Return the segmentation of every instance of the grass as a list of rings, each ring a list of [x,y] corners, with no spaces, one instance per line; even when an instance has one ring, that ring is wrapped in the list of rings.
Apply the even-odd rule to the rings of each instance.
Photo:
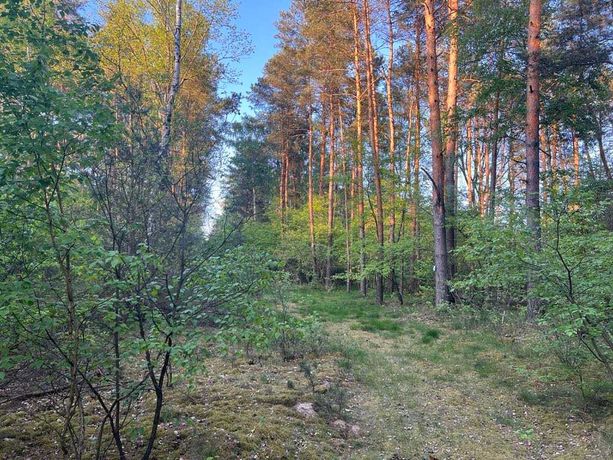
[[[384,453],[388,458],[394,454],[401,458],[416,458],[433,451],[438,458],[567,458],[606,458],[613,448],[606,427],[611,425],[611,411],[606,418],[596,418],[596,413],[587,413],[567,372],[546,347],[540,346],[543,338],[529,331],[515,330],[513,335],[478,321],[458,321],[458,316],[445,318],[429,311],[422,315],[419,308],[378,307],[373,300],[339,291],[325,292],[302,288],[295,292],[295,299],[304,313],[315,312],[330,323],[333,337],[344,336],[343,345],[350,350],[339,359],[339,365],[353,373],[363,389],[359,400],[366,418],[373,421],[370,427],[371,436],[355,454],[355,458],[378,458]],[[569,420],[568,414],[582,414]],[[377,334],[365,336],[365,331]]]
[[[452,327],[457,318],[444,319],[415,307],[379,307],[372,299],[338,290],[329,292],[301,287],[289,292],[293,312],[318,315],[324,322],[330,344],[320,356],[308,356],[314,376],[315,394],[296,360],[287,362],[269,357],[254,365],[241,358],[231,361],[215,354],[206,359],[208,374],[197,375],[190,386],[178,383],[169,391],[156,446],[156,459],[197,458],[211,459],[250,458],[429,458],[492,458],[501,459],[532,458],[591,459],[609,458],[613,448],[613,419],[610,400],[593,401],[598,410],[586,407],[573,383],[573,376],[529,334],[509,338],[482,327]],[[0,411],[0,458],[57,458],[57,448],[48,429],[58,429],[56,418],[43,411],[35,417],[18,409],[7,414]],[[330,423],[338,417],[360,427],[360,435],[354,438],[338,431]],[[293,407],[299,402],[313,402],[321,413],[310,419],[299,416]],[[126,441],[133,450],[148,420],[133,424],[133,436]],[[152,404],[151,394],[144,396],[143,406]]]
[[[403,332],[403,328],[401,323],[397,321],[386,319],[373,318],[371,319],[364,319],[359,321],[358,323],[351,326],[352,329],[357,329],[369,332],[387,332],[389,336],[393,337],[399,335]]]
[[[324,321],[340,323],[353,320],[352,329],[375,333],[380,333],[388,337],[396,337],[404,333],[404,324],[398,319],[400,312],[389,308],[376,305],[373,299],[361,297],[343,290],[332,290],[322,295],[321,291],[306,287],[294,289],[290,296],[290,301],[299,305],[301,313],[316,315]]]
[[[429,344],[438,339],[439,339],[440,335],[441,335],[441,331],[437,329],[427,329],[423,334],[421,340],[421,342],[425,344]]]
[[[349,320],[362,320],[367,321],[376,320],[386,316],[390,316],[392,313],[376,305],[372,299],[359,296],[339,289],[325,292],[306,287],[300,287],[292,291],[289,300],[299,305],[302,313],[315,314],[324,320],[334,322],[343,322]]]

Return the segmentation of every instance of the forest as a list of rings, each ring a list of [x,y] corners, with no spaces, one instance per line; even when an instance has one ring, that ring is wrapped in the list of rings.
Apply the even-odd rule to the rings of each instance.
[[[0,459],[152,459],[197,460],[232,459],[613,459],[613,5],[605,0],[0,0]],[[261,47],[263,29],[245,27],[245,10],[261,14],[280,11],[273,28],[264,32],[276,45]],[[253,54],[265,61],[261,70],[245,63]]]

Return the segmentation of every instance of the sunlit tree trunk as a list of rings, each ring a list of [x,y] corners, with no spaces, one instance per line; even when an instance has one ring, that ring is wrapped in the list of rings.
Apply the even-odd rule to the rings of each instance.
[[[411,205],[412,167],[411,163],[413,148],[414,110],[414,95],[409,90],[408,99],[408,109],[406,114],[408,122],[404,163],[404,193],[407,206],[402,206],[402,213],[400,229],[398,233],[398,241],[404,240],[406,234],[406,230],[408,226],[406,220],[408,214],[407,207]],[[399,291],[402,296],[405,291],[405,267],[409,261],[409,275],[411,275],[410,260],[405,262],[404,258],[401,262],[401,273],[399,279]]]
[[[330,102],[329,131],[329,138],[330,142],[329,153],[328,191],[328,210],[327,233],[327,243],[326,266],[325,284],[327,289],[332,288],[331,278],[333,245],[334,241],[334,215],[335,181],[335,128],[333,104],[334,103]]]
[[[574,128],[572,131],[572,137],[573,159],[574,181],[574,186],[577,187],[580,185],[580,161],[579,140]]]
[[[592,160],[589,150],[588,144],[585,140],[583,143],[583,148],[585,156],[587,160],[589,175],[589,176],[592,180],[596,180],[596,175],[594,170],[594,166]]]
[[[447,113],[445,157],[445,191],[446,229],[446,243],[448,254],[449,276],[453,277],[455,273],[455,266],[454,257],[451,253],[455,248],[456,243],[455,212],[457,204],[455,167],[456,157],[457,131],[457,100],[458,78],[458,0],[448,0],[449,24],[451,28],[448,61],[448,82],[446,108]]]
[[[559,135],[556,123],[552,126],[551,145],[551,185],[552,191],[558,187],[558,180],[559,158],[559,151],[558,149]]]
[[[351,182],[348,173],[348,164],[349,162],[347,150],[344,141],[344,131],[342,114],[339,103],[338,112],[339,139],[342,158],[343,186],[345,237],[345,252],[346,262],[345,266],[346,282],[346,288],[347,292],[351,292],[351,274],[352,270],[351,259],[351,227],[350,204],[350,190]]]
[[[365,249],[365,215],[363,173],[363,152],[362,111],[362,84],[361,79],[360,50],[360,37],[359,24],[360,20],[358,0],[353,5],[354,58],[356,106],[356,171],[357,190],[358,200],[357,206],[358,210],[358,215],[360,254],[360,293],[365,296],[367,292],[367,280],[364,274],[366,258]]]
[[[367,80],[369,103],[369,127],[371,140],[373,160],[373,173],[375,186],[376,202],[376,227],[377,239],[379,244],[378,255],[378,259],[381,263],[384,253],[384,223],[380,160],[379,143],[379,129],[376,90],[374,71],[374,53],[371,40],[370,31],[370,8],[368,0],[363,0],[364,31],[365,35]],[[375,274],[376,294],[376,299],[379,304],[383,304],[383,275],[379,272]]]
[[[308,188],[307,195],[309,218],[309,227],[310,247],[312,263],[313,278],[317,277],[317,266],[315,246],[314,216],[313,195],[314,191],[313,176],[313,129],[312,110],[309,111],[308,152]]]
[[[326,157],[327,136],[326,131],[327,131],[326,116],[325,118],[326,112],[324,97],[322,94],[321,99],[321,138],[319,166],[319,172],[318,193],[321,199],[324,197],[324,189]]]
[[[394,242],[396,219],[395,203],[396,199],[396,182],[395,159],[395,124],[392,87],[393,79],[394,57],[394,33],[391,6],[391,0],[386,0],[387,23],[389,40],[388,45],[388,65],[386,79],[386,90],[388,118],[389,154],[390,190],[389,239],[390,244]]]
[[[449,301],[448,276],[448,264],[445,225],[444,183],[445,179],[444,159],[442,141],[440,111],[440,101],[439,97],[436,34],[433,0],[423,0],[426,35],[426,43],[428,82],[428,97],[430,112],[430,136],[432,156],[433,216],[435,265],[435,304],[439,305]]]
[[[419,17],[416,19],[414,65],[414,89],[415,119],[414,123],[415,127],[415,140],[413,152],[413,177],[412,190],[409,211],[411,222],[411,234],[413,245],[409,267],[409,291],[416,292],[419,287],[419,280],[416,274],[415,268],[419,255],[419,232],[418,207],[420,200],[420,168],[421,146],[421,45],[422,23]]]
[[[528,42],[527,93],[526,118],[526,194],[527,224],[533,238],[535,251],[540,251],[541,247],[540,238],[541,240],[539,177],[540,170],[539,159],[539,138],[540,58],[540,38],[542,7],[541,0],[530,0],[529,9]],[[528,319],[533,319],[538,311],[538,299],[533,295],[534,285],[534,273],[529,273],[527,286],[529,299],[528,306]]]

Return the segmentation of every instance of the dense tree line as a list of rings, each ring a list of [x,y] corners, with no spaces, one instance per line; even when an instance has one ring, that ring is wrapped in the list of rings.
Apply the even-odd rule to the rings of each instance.
[[[348,290],[359,288],[364,296],[371,285],[380,304],[390,295],[402,301],[406,293],[432,292],[436,306],[454,303],[526,310],[527,319],[542,321],[544,317],[582,342],[586,342],[600,361],[610,361],[611,271],[596,269],[611,249],[611,182],[609,145],[611,137],[611,10],[605,1],[440,1],[406,2],[383,0],[294,0],[278,22],[279,49],[251,93],[254,110],[268,128],[261,150],[275,166],[279,186],[270,196],[267,214],[258,209],[256,221],[242,232],[245,239],[274,248],[297,278],[331,287],[343,280]],[[252,217],[249,193],[235,194],[240,176],[236,168],[231,173],[230,201],[243,200],[240,216]],[[569,294],[574,283],[586,283],[582,301]],[[238,146],[234,162],[237,167],[249,153]],[[591,219],[592,229],[583,227]]]

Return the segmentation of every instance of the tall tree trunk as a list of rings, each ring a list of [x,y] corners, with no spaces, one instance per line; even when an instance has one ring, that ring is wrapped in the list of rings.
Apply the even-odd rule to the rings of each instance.
[[[551,173],[551,185],[552,191],[558,187],[558,180],[559,158],[559,153],[558,149],[559,135],[556,123],[552,126],[551,145],[551,165],[550,169]]]
[[[404,164],[404,192],[406,203],[410,208],[411,204],[412,168],[411,164],[413,148],[413,144],[414,114],[414,95],[409,90],[408,99],[408,109],[406,113],[408,122],[405,153]],[[405,240],[406,230],[408,226],[406,221],[407,215],[407,206],[402,206],[401,222],[397,241]],[[399,292],[403,295],[405,291],[405,268],[408,262],[403,259],[401,261],[401,271],[399,279]],[[409,277],[411,274],[411,269],[409,263]]]
[[[466,148],[466,170],[467,192],[467,196],[468,206],[470,207],[474,206],[475,202],[474,190],[473,177],[473,162],[474,154],[473,149],[473,135],[472,118],[467,119]]]
[[[342,158],[343,185],[345,236],[346,278],[346,288],[347,292],[351,292],[351,274],[352,270],[351,259],[351,227],[350,204],[350,191],[351,181],[348,175],[348,164],[349,162],[347,150],[344,141],[344,133],[342,113],[339,105],[338,109],[339,125],[339,139]]]
[[[367,292],[367,280],[364,275],[366,259],[365,242],[365,215],[363,173],[363,146],[362,117],[362,88],[361,77],[360,54],[360,37],[359,24],[360,18],[358,0],[355,0],[353,7],[354,55],[356,106],[356,157],[357,168],[356,175],[358,202],[357,206],[358,210],[360,255],[360,291],[362,295],[366,296]]]
[[[427,64],[428,74],[428,97],[430,112],[430,130],[432,157],[433,213],[435,266],[435,305],[441,305],[450,300],[448,284],[448,267],[445,222],[444,186],[445,178],[444,161],[441,131],[440,108],[436,40],[436,35],[433,0],[423,0],[426,31]]]
[[[541,240],[539,177],[540,170],[539,159],[539,128],[540,68],[540,38],[542,7],[541,0],[530,0],[529,9],[528,42],[527,92],[526,133],[526,194],[527,224],[533,238],[535,251],[541,251]],[[528,276],[528,320],[534,319],[538,313],[539,303],[533,292],[535,284],[535,275],[532,271]]]
[[[365,34],[367,81],[369,101],[369,127],[372,147],[373,161],[373,171],[375,187],[376,201],[376,225],[377,239],[379,244],[378,255],[379,262],[383,262],[384,250],[384,223],[380,160],[379,143],[379,132],[377,102],[376,88],[374,72],[374,53],[371,40],[370,31],[370,8],[368,0],[363,0],[364,30]],[[383,275],[379,272],[375,274],[376,294],[376,299],[379,304],[383,304]]]
[[[334,113],[332,99],[330,103],[329,137],[330,141],[329,156],[328,194],[327,250],[326,261],[326,269],[325,284],[327,289],[331,289],[332,285],[331,281],[332,259],[332,255],[334,239],[334,208],[335,186],[335,132]]]
[[[553,160],[554,150],[553,146],[552,137],[549,129],[548,129],[545,137],[547,144],[545,159],[545,162],[543,168],[549,174],[546,174],[547,178],[546,185],[547,185],[547,189],[543,195],[543,201],[546,202],[547,200],[547,192],[552,192],[554,183],[553,180]]]
[[[494,106],[494,119],[493,128],[492,145],[491,168],[490,180],[489,201],[489,214],[491,218],[495,218],[496,204],[496,195],[497,175],[498,163],[499,141],[499,136],[498,132],[499,128],[499,116],[500,94],[500,90],[496,91]]]
[[[457,131],[457,100],[458,78],[458,0],[448,0],[449,23],[451,27],[448,62],[448,83],[446,107],[447,113],[445,159],[445,180],[446,242],[448,255],[449,275],[451,279],[455,274],[455,259],[452,252],[455,248],[456,243],[455,212],[457,204],[455,167],[456,157]]]
[[[419,17],[416,20],[415,41],[414,70],[415,118],[415,142],[413,152],[413,178],[412,191],[409,211],[411,220],[411,233],[413,246],[409,266],[409,288],[410,292],[416,292],[419,288],[419,280],[416,274],[415,268],[419,255],[419,232],[418,207],[420,200],[420,180],[421,134],[421,44],[422,22]]]
[[[166,104],[163,115],[162,130],[159,151],[160,157],[164,159],[168,157],[170,147],[172,119],[174,111],[175,100],[179,90],[180,84],[181,58],[182,60],[181,47],[182,19],[182,10],[183,0],[177,0],[175,7],[175,27],[173,36],[174,42],[174,52],[172,77],[166,99]]]
[[[580,160],[579,143],[579,139],[574,128],[572,131],[573,156],[574,183],[574,187],[579,187],[580,183]]]
[[[321,142],[320,151],[319,172],[318,193],[321,199],[324,195],[325,167],[326,153],[327,137],[326,133],[327,129],[325,113],[326,113],[324,97],[322,94],[321,101]]]
[[[309,227],[310,247],[313,273],[312,274],[314,280],[317,276],[317,267],[315,241],[314,222],[313,190],[314,186],[313,181],[313,129],[312,110],[310,110],[309,114],[308,149],[308,189],[307,194],[309,218]]]
[[[386,0],[386,5],[388,32],[389,37],[388,50],[388,66],[386,78],[386,93],[387,99],[388,121],[389,151],[390,195],[389,233],[388,238],[389,243],[393,245],[396,241],[395,237],[396,233],[396,204],[397,182],[395,150],[396,150],[395,118],[394,113],[393,90],[394,52],[394,31],[391,6],[391,0]],[[402,294],[396,279],[396,259],[392,251],[390,261],[391,266],[390,273],[390,291],[396,291],[399,302],[403,304]]]
[[[286,153],[282,152],[281,157],[280,173],[279,182],[279,211],[282,222],[283,220],[285,204],[284,200],[285,194],[284,189],[285,179],[286,159],[285,154]]]
[[[388,65],[386,79],[386,93],[387,99],[388,121],[389,151],[390,192],[389,238],[389,243],[394,243],[395,239],[396,211],[395,213],[396,188],[395,151],[395,124],[392,87],[393,81],[394,57],[394,33],[391,6],[391,0],[386,0],[386,5],[388,32],[389,37],[388,50]]]
[[[489,148],[489,144],[484,141],[483,144],[483,153],[482,157],[484,164],[484,173],[482,176],[481,187],[482,185],[482,192],[480,196],[480,212],[482,217],[486,215],[487,209],[489,202],[489,184],[491,173],[491,168]]]

